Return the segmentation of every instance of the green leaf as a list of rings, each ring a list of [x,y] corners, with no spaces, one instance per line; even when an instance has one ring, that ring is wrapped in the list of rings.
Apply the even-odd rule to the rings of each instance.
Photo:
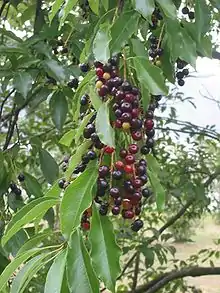
[[[88,123],[91,118],[94,114],[96,112],[91,111],[93,112],[91,112],[83,118],[83,119],[77,130],[76,134],[75,135],[75,143],[77,144],[80,138],[83,133],[83,131],[85,127]]]
[[[58,184],[58,180],[57,182],[55,182],[51,188],[46,192],[45,197],[53,197],[58,198],[60,196],[61,190]]]
[[[67,263],[66,267],[67,273],[67,279],[70,293],[77,293],[81,292],[90,293],[95,293],[99,292],[99,282],[92,267],[90,258],[83,241],[82,237],[77,229],[71,236],[67,254]]]
[[[88,149],[91,145],[91,141],[89,140],[87,140],[79,146],[76,150],[75,155],[74,153],[69,162],[69,166],[66,172],[65,173],[65,177],[68,178],[70,177],[75,168],[81,161],[82,156]]]
[[[154,263],[154,259],[155,257],[153,249],[147,246],[147,244],[144,244],[139,247],[140,252],[144,255],[145,259],[145,264],[146,268],[147,268],[151,267]]]
[[[116,53],[120,52],[122,47],[127,43],[129,38],[131,37],[133,33],[137,31],[138,27],[139,15],[140,14],[136,13],[132,10],[133,11],[125,12],[125,13],[120,15],[120,16],[114,23],[111,28],[111,37],[112,39],[110,43],[110,50],[112,53]]]
[[[40,216],[44,213],[51,207],[59,203],[58,199],[51,198],[45,197],[47,198],[40,198],[33,201],[25,206],[17,212],[9,223],[6,230],[4,235],[2,238],[2,245],[4,246],[9,239],[18,231],[25,225],[29,223]]]
[[[19,256],[25,252],[31,249],[32,249],[43,242],[41,241],[43,240],[49,236],[53,235],[52,234],[51,230],[50,232],[41,233],[34,236],[24,243],[24,244],[19,250],[17,253],[17,256]]]
[[[150,94],[148,90],[144,84],[141,84],[141,98],[143,106],[143,110],[146,112],[148,109],[148,108],[151,98]]]
[[[51,23],[54,17],[57,13],[61,7],[61,6],[63,2],[63,0],[56,0],[53,4],[51,9],[49,15],[48,15],[50,22]]]
[[[66,261],[67,253],[66,249],[65,249],[56,257],[47,274],[45,286],[44,291],[44,293],[61,293],[62,283],[65,270]]]
[[[75,133],[75,129],[72,129],[70,130],[63,135],[59,141],[59,143],[68,147],[70,146],[74,138]]]
[[[59,173],[59,167],[55,160],[48,151],[44,149],[40,149],[39,152],[40,163],[42,172],[43,172],[44,176],[48,183],[52,184],[58,177]]]
[[[49,59],[50,60],[45,60],[43,63],[43,65],[45,69],[48,74],[48,75],[52,77],[58,81],[63,85],[66,79],[66,74],[64,69],[57,61]]]
[[[207,5],[205,0],[196,0],[195,11],[195,20],[196,34],[198,43],[202,42],[201,41],[202,36],[204,36],[210,28],[211,20],[211,16],[208,5]]]
[[[96,181],[97,173],[97,169],[94,165],[86,170],[79,176],[66,188],[61,204],[60,212],[61,228],[62,233],[67,240],[71,233],[75,228],[79,226],[81,220],[81,216],[83,212],[88,208],[91,203],[92,199],[92,189]]]
[[[172,0],[156,0],[156,1],[163,11],[164,13],[168,18],[175,19],[177,18],[177,11],[176,7],[173,2]]]
[[[14,259],[4,270],[0,276],[0,292],[2,292],[3,287],[4,287],[10,278],[11,276],[16,270],[19,266],[32,256],[33,256],[39,252],[45,249],[43,248],[36,248],[38,249],[33,249],[26,252],[20,256]]]
[[[102,102],[100,98],[97,94],[96,91],[95,91],[93,86],[92,85],[89,89],[89,95],[91,102],[97,112],[98,110],[102,104]]]
[[[26,191],[30,198],[31,195],[35,196],[36,198],[44,196],[43,195],[43,194],[41,186],[37,180],[36,178],[29,174],[25,172],[24,173],[25,179],[24,183],[26,190]]]
[[[6,54],[6,55],[18,53],[24,55],[22,54],[26,55],[27,53],[27,48],[25,48],[25,47],[18,44],[13,44],[15,45],[8,46],[0,45],[0,53],[2,54]]]
[[[106,145],[113,147],[115,147],[115,142],[114,131],[110,124],[109,117],[109,105],[106,103],[102,103],[97,113],[95,124],[96,124],[96,130],[99,137],[102,142]]]
[[[6,251],[14,257],[17,255],[19,250],[28,239],[28,237],[27,232],[23,229],[22,229],[16,233],[9,240],[6,244],[4,248],[5,252]]]
[[[133,0],[133,4],[135,9],[145,18],[150,20],[151,22],[151,18],[153,11],[154,13],[155,5],[154,0]]]
[[[18,92],[25,98],[27,98],[28,93],[31,89],[32,87],[32,83],[33,79],[32,79],[31,75],[26,72],[19,72],[15,75],[14,80],[14,86],[17,91]]]
[[[55,92],[51,98],[50,101],[50,109],[52,117],[52,119],[56,127],[59,131],[61,131],[65,122],[68,111],[68,104],[66,98],[63,94],[62,92]]]
[[[147,162],[150,169],[151,170],[155,173],[158,174],[160,173],[160,166],[157,160],[153,155],[149,154],[147,156]]]
[[[65,20],[70,12],[76,4],[79,1],[77,0],[66,0],[64,6],[62,10],[62,16],[60,20],[60,26],[59,28],[63,25]]]
[[[109,0],[101,0],[101,2],[106,11],[108,11],[109,4]]]
[[[151,185],[154,193],[156,197],[156,202],[158,211],[160,212],[164,209],[166,197],[164,188],[163,187],[160,182],[160,181],[157,176],[153,171],[148,170],[148,173]]]
[[[139,40],[140,39],[133,39],[135,38],[131,39],[132,47],[134,54],[139,57],[146,57],[148,56],[148,52],[145,49],[144,43]]]
[[[93,52],[95,59],[101,61],[99,62],[105,63],[107,62],[110,56],[109,44],[110,40],[109,30],[109,26],[106,22],[105,24],[101,25],[99,30],[96,35],[93,42]]]
[[[212,58],[212,44],[211,40],[209,36],[203,36],[201,39],[200,45],[201,44],[197,49],[200,53],[209,58]]]
[[[89,4],[89,5],[91,9],[95,14],[99,15],[99,0],[88,0]]]
[[[22,41],[22,39],[17,36],[12,31],[8,30],[7,30],[4,28],[0,28],[0,34],[8,37],[9,38],[21,43]]]
[[[100,217],[99,212],[97,208],[94,203],[93,208],[91,228],[89,236],[90,241],[92,246],[91,251],[91,256],[94,267],[96,273],[104,283],[107,288],[112,292],[115,292],[115,288],[116,280],[120,272],[120,266],[119,261],[121,253],[120,247],[116,243],[113,225],[111,221],[108,217],[104,216]]]
[[[153,65],[152,64],[147,58],[141,57],[134,57],[133,59],[135,68],[140,84],[146,86],[151,94],[156,95],[164,94],[168,94],[168,89],[165,83],[164,77],[162,71],[157,67]]]

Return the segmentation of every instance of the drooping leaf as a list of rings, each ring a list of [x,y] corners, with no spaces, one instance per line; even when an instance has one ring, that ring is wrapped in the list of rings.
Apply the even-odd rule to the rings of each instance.
[[[108,217],[104,216],[100,216],[97,208],[94,204],[93,206],[92,221],[91,226],[91,230],[89,236],[90,241],[92,246],[91,251],[91,256],[94,267],[96,273],[104,283],[107,288],[112,292],[115,292],[115,286],[116,280],[120,272],[120,267],[119,260],[121,252],[119,247],[116,242],[115,238],[114,229],[111,221]]]
[[[102,102],[100,98],[97,94],[94,89],[95,88],[91,86],[89,89],[89,96],[92,104],[96,111],[98,111],[100,106],[102,105]]]
[[[23,229],[21,229],[21,230],[14,234],[5,245],[4,248],[5,252],[6,251],[14,257],[18,254],[18,252],[23,245],[28,239],[28,236],[25,230]]]
[[[35,177],[34,177],[28,173],[24,172],[25,179],[24,184],[26,191],[30,198],[31,195],[35,196],[36,198],[44,196],[43,195],[42,188],[40,184]]]
[[[48,59],[43,62],[43,65],[45,69],[49,76],[60,82],[62,84],[64,83],[66,78],[66,74],[64,68],[55,60]]]
[[[73,154],[69,162],[69,166],[66,172],[65,173],[65,177],[68,178],[70,177],[75,168],[81,161],[82,156],[91,145],[91,141],[87,140],[79,146],[76,151],[75,154]]]
[[[61,230],[64,237],[68,239],[73,229],[78,227],[80,223],[82,213],[88,208],[91,203],[92,199],[92,189],[96,181],[97,174],[97,170],[95,164],[86,170],[69,185],[66,189],[64,193],[63,199],[61,203],[60,215],[61,225]]]
[[[139,14],[132,10],[133,11],[126,12],[120,15],[120,16],[115,22],[112,26],[110,32],[111,30],[111,37],[112,39],[110,43],[110,50],[112,53],[116,53],[120,52],[122,47],[127,43],[130,36],[136,31],[138,26]]]
[[[80,138],[83,133],[83,131],[85,127],[88,123],[91,118],[95,113],[96,112],[90,112],[89,114],[84,117],[75,135],[75,143],[79,143],[78,142]]]
[[[142,84],[141,87],[141,100],[143,105],[143,109],[145,112],[149,109],[148,108],[151,98],[150,94],[149,92],[145,85]]]
[[[61,131],[66,119],[67,114],[68,110],[68,104],[66,98],[62,93],[63,92],[55,92],[52,97],[50,101],[50,109],[52,117],[52,119],[56,127],[59,131]]]
[[[158,211],[160,212],[164,209],[166,197],[164,188],[163,187],[161,184],[159,179],[156,174],[152,171],[148,170],[148,173],[151,185],[154,193],[156,197],[156,202]]]
[[[58,184],[58,181],[57,181],[52,185],[54,186],[51,186],[49,190],[46,192],[45,197],[53,197],[58,198],[60,196],[61,190]]]
[[[25,98],[27,98],[27,96],[32,87],[32,81],[33,81],[32,77],[29,73],[25,72],[17,72],[14,78],[14,86],[17,91],[18,92]]]
[[[76,129],[72,129],[70,130],[63,135],[59,141],[59,143],[68,147],[70,146],[74,138],[75,130]]]
[[[176,7],[173,2],[172,0],[156,0],[157,4],[160,6],[164,13],[168,18],[175,19],[177,18],[177,11]]]
[[[160,166],[157,160],[153,155],[149,154],[147,156],[147,162],[149,167],[154,173],[159,174],[160,170]]]
[[[201,41],[202,36],[204,36],[210,28],[211,20],[211,16],[208,5],[207,4],[205,0],[196,0],[195,11],[195,20],[196,34],[198,43],[202,42]]]
[[[108,11],[109,4],[109,0],[101,0],[101,2],[106,11]]]
[[[55,258],[53,263],[50,268],[47,274],[45,286],[44,291],[44,293],[61,293],[61,291],[63,279],[65,269],[67,252],[65,248],[56,258]]]
[[[144,255],[145,259],[145,264],[146,268],[147,268],[151,267],[154,263],[155,256],[154,252],[152,248],[148,247],[146,243],[145,243],[139,247],[140,252]]]
[[[99,137],[101,141],[105,144],[109,146],[115,147],[115,142],[114,131],[111,125],[110,126],[109,115],[109,105],[106,103],[102,103],[97,113],[95,124],[96,124],[96,130]]]
[[[50,11],[50,12],[48,16],[51,23],[54,17],[57,13],[61,7],[61,6],[63,2],[63,0],[56,0],[53,4]]]
[[[99,60],[100,62],[105,63],[107,62],[110,56],[109,44],[110,40],[109,30],[109,26],[106,22],[105,24],[101,25],[99,30],[96,35],[93,42],[93,52],[95,59]]]
[[[140,84],[144,84],[148,89],[151,94],[156,95],[164,94],[168,94],[168,89],[166,85],[165,84],[165,79],[164,79],[162,71],[157,67],[151,64],[151,63],[147,58],[141,57],[135,57],[133,60],[138,79],[139,79]]]
[[[40,161],[41,169],[48,183],[52,184],[58,177],[59,173],[59,167],[55,160],[48,151],[44,149],[40,149],[39,151],[39,155]]]
[[[132,38],[131,40],[132,46],[133,51],[136,56],[140,57],[143,56],[141,57],[146,57],[148,56],[148,52],[145,49],[144,43],[142,42],[140,41],[142,40]]]
[[[98,15],[99,13],[99,0],[88,0],[89,4],[90,7],[93,12]]]
[[[79,1],[77,0],[66,0],[64,6],[62,10],[62,16],[60,20],[60,28],[63,25],[65,20],[70,12],[76,4]]]
[[[154,0],[133,0],[134,8],[145,18],[150,20],[151,22],[151,17],[153,12],[155,8],[155,4]]]
[[[82,237],[77,229],[71,236],[69,243],[67,255],[67,266],[66,266],[68,286],[71,293],[77,293],[82,292],[91,293],[95,293],[99,292],[99,283],[92,266],[90,258],[83,241]]]
[[[6,230],[4,235],[2,238],[2,245],[4,246],[7,241],[18,231],[25,225],[30,222],[37,218],[44,213],[51,207],[59,203],[58,199],[51,198],[45,197],[47,198],[40,198],[33,201],[25,206],[17,212],[9,223]]]

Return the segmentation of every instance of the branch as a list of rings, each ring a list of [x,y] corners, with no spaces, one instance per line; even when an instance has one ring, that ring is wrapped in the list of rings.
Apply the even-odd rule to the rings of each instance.
[[[168,273],[166,273],[160,276],[156,279],[154,280],[154,284],[151,288],[149,287],[150,283],[143,285],[136,289],[135,293],[154,293],[156,292],[165,286],[170,282],[174,280],[186,277],[196,277],[208,275],[220,275],[220,267],[190,267],[188,268],[183,268],[182,270],[176,271],[172,271]],[[152,282],[151,285],[153,284]],[[128,292],[131,293],[133,292]]]
[[[16,89],[12,89],[8,94],[3,100],[0,108],[0,122],[1,120],[2,113],[3,111],[4,105],[8,99],[15,90]]]
[[[133,281],[132,288],[132,292],[135,292],[136,287],[137,287],[138,276],[139,272],[140,258],[140,252],[138,252],[136,256],[135,265],[134,272]]]

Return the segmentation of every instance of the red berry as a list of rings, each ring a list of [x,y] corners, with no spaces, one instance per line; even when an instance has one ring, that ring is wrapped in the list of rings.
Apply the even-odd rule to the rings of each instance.
[[[109,89],[108,88],[106,85],[102,85],[98,92],[99,96],[103,97],[107,94]]]
[[[142,180],[137,178],[133,181],[133,186],[136,188],[140,188],[143,184]]]
[[[128,153],[126,149],[121,149],[119,154],[121,158],[125,158],[126,157]]]
[[[139,114],[139,109],[137,108],[133,108],[131,114],[132,114],[132,118],[137,118]]]
[[[117,128],[121,128],[122,126],[122,121],[118,119],[115,121],[115,127]]]
[[[128,151],[132,154],[136,154],[138,152],[139,148],[137,145],[138,144],[132,144],[128,146]]]
[[[142,132],[140,131],[136,131],[131,133],[132,137],[135,141],[138,141],[142,139]]]
[[[124,167],[124,171],[129,174],[129,173],[133,173],[133,166],[129,165],[125,165]]]
[[[123,216],[122,214],[123,218],[128,219],[132,219],[134,216],[134,212],[130,210],[125,210],[127,211],[123,211]]]
[[[135,157],[132,155],[127,155],[125,158],[126,163],[129,164],[129,165],[134,163],[135,161]]]
[[[97,69],[96,67],[96,75],[101,78],[102,77],[104,73],[102,68],[98,67]]]
[[[120,90],[118,90],[115,96],[118,101],[122,100],[124,97],[124,92]]]
[[[145,125],[146,130],[151,130],[154,126],[154,121],[150,119],[146,119],[148,120],[145,120],[144,127]]]
[[[104,148],[104,152],[108,154],[112,154],[115,150],[114,148],[109,146],[105,146]]]
[[[125,96],[124,100],[127,102],[131,103],[135,100],[135,96],[133,94],[127,93]]]
[[[81,225],[84,230],[89,230],[90,228],[90,223],[88,222],[83,222]]]
[[[123,170],[124,168],[124,163],[121,161],[116,161],[115,164],[115,168],[118,170]]]

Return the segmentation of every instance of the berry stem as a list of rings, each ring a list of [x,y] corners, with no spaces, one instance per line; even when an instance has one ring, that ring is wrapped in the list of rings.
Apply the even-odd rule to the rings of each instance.
[[[158,43],[157,46],[157,51],[159,49],[161,44],[163,33],[165,26],[165,22],[162,26],[161,31],[159,37]]]
[[[74,27],[73,27],[70,32],[66,40],[65,39],[64,47],[66,47],[69,40],[74,30]]]

